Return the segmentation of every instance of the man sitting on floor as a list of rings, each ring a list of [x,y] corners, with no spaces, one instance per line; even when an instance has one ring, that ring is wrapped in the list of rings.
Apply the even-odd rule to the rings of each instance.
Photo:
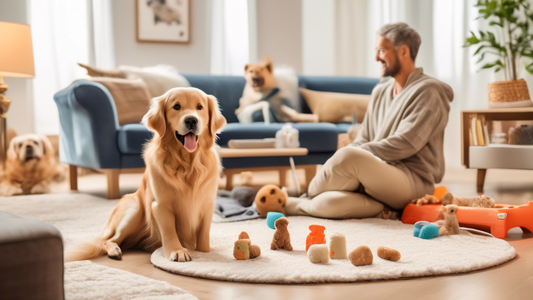
[[[434,184],[442,180],[444,173],[443,138],[450,108],[449,102],[453,101],[453,91],[448,85],[424,74],[422,68],[415,68],[415,60],[421,41],[419,34],[405,23],[396,23],[383,26],[377,33],[376,61],[382,64],[381,72],[383,77],[390,76],[390,79],[379,84],[373,90],[370,103],[364,119],[362,131],[352,144],[337,151],[324,165],[311,182],[308,188],[308,198],[289,198],[286,207],[288,215],[308,215],[327,218],[363,218],[377,216],[387,206],[395,210],[401,210],[412,200],[434,192]]]

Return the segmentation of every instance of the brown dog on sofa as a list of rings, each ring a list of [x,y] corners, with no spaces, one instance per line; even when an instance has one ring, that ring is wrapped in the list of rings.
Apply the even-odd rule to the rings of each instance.
[[[286,105],[281,97],[279,96],[280,92],[275,93],[274,91],[277,86],[272,63],[267,55],[265,55],[263,63],[249,64],[245,65],[245,77],[246,83],[243,91],[243,95],[240,99],[239,103],[240,105],[235,112],[241,122],[244,119],[248,120],[250,118],[242,118],[242,114],[249,114],[248,110],[254,105],[258,105],[262,99],[266,98],[270,93],[274,92],[274,95],[268,99],[269,104],[275,111],[281,122],[318,122],[318,115],[299,113],[294,109]],[[254,108],[254,111],[259,110]]]

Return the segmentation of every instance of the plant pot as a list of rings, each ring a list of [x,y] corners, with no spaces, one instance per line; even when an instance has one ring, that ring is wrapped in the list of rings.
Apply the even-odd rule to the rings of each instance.
[[[499,81],[493,82],[488,84],[488,94],[489,108],[521,107],[533,106],[533,103],[530,99],[529,93],[526,81],[523,78],[518,80]]]

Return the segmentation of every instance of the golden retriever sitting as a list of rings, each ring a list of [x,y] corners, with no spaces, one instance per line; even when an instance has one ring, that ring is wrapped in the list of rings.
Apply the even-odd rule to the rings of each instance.
[[[20,194],[37,194],[49,192],[49,184],[54,180],[59,180],[63,179],[63,174],[60,168],[54,149],[46,136],[30,134],[14,137],[11,141],[7,153],[6,163],[4,172],[1,177],[0,192],[0,196],[10,196]]]
[[[220,112],[217,99],[195,88],[176,88],[170,90],[162,96],[152,99],[150,110],[143,118],[143,122],[154,134],[153,138],[146,144],[143,155],[146,168],[140,187],[134,194],[124,195],[112,213],[101,237],[94,242],[79,246],[67,252],[66,261],[86,259],[107,253],[110,258],[121,259],[123,248],[140,247],[151,252],[162,245],[166,257],[173,261],[185,262],[192,259],[187,249],[205,252],[210,251],[210,229],[218,183],[218,175],[221,167],[219,159],[214,149],[216,134],[227,122]]]

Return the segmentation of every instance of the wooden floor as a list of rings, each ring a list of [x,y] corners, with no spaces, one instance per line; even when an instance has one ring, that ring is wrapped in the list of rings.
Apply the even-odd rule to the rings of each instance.
[[[201,279],[171,274],[160,270],[150,265],[150,254],[139,251],[125,251],[122,261],[115,261],[105,257],[95,258],[93,262],[164,281],[187,290],[200,299],[277,299],[368,299],[372,298],[399,299],[533,299],[533,234],[522,234],[521,229],[515,228],[510,231],[506,240],[516,249],[518,255],[514,260],[499,266],[485,270],[465,274],[398,280],[341,284],[281,285],[237,283]],[[485,194],[494,197],[499,203],[523,204],[533,200],[533,171],[489,170],[487,174]],[[464,196],[474,195],[476,190],[475,185],[476,173],[472,170],[459,170],[457,171],[448,171],[442,184],[446,186],[453,193]],[[101,175],[91,175],[80,178],[79,185],[80,192],[105,197],[105,178]],[[128,174],[121,177],[121,193],[135,192],[141,178],[140,174]],[[268,172],[261,174],[254,174],[254,184],[261,185],[276,181],[278,177],[276,173]],[[298,180],[303,185],[303,178]]]

